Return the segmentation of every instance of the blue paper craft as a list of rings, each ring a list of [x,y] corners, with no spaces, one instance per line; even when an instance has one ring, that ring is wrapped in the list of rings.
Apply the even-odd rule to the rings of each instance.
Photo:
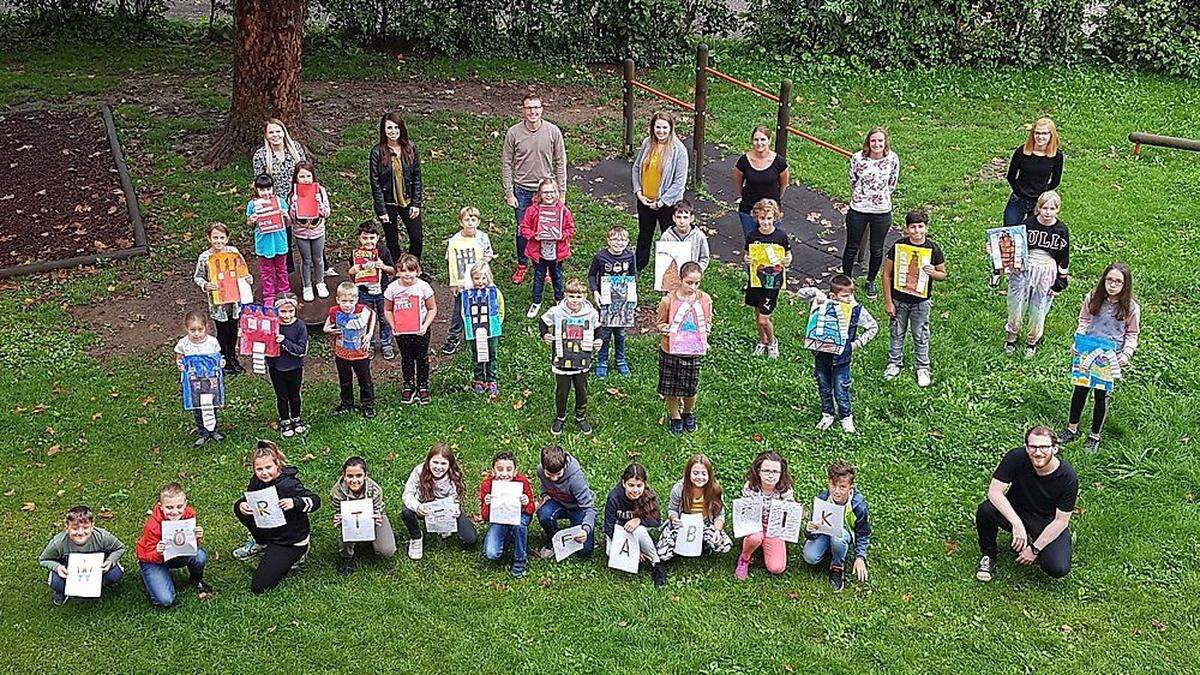
[[[461,309],[466,325],[470,328],[468,335],[474,337],[480,328],[484,329],[489,338],[502,336],[502,330],[499,312],[498,291],[494,286],[486,288],[472,288],[464,289],[460,294]]]
[[[1076,333],[1074,337],[1074,355],[1072,361],[1071,378],[1074,385],[1107,391],[1112,391],[1114,378],[1113,369],[1117,359],[1115,342],[1107,338]]]
[[[833,300],[827,300],[821,303],[814,303],[811,309],[805,335],[805,348],[814,351],[841,355],[849,338],[849,326],[853,309],[851,305]]]
[[[221,354],[202,354],[200,355],[186,355],[182,357],[183,370],[181,374],[181,384],[184,410],[195,410],[202,409],[207,405],[213,408],[223,407],[225,400]]]
[[[339,311],[335,313],[335,324],[339,328],[338,345],[345,350],[354,351],[362,351],[365,347],[365,338],[367,327],[358,325],[362,323],[356,314]]]

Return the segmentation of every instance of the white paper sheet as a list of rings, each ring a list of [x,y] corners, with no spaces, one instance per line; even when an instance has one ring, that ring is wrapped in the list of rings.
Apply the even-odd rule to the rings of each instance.
[[[356,500],[345,500],[340,503],[342,542],[369,542],[375,540],[374,508],[372,499],[358,499]]]
[[[103,573],[102,568],[106,554],[99,553],[72,553],[68,555],[67,570],[68,575],[65,584],[65,595],[75,597],[97,598],[101,596],[101,590]]]
[[[703,542],[704,524],[703,514],[680,514],[680,525],[675,544],[675,553],[680,556],[691,557],[697,557],[701,555]]]
[[[745,497],[732,500],[732,514],[734,533],[734,538],[739,538],[762,531],[762,500],[757,497]]]
[[[424,503],[426,513],[425,522],[427,531],[432,534],[447,534],[456,532],[457,524],[458,508],[452,496]]]
[[[554,536],[552,541],[556,562],[560,562],[584,547],[585,542],[579,542],[575,540],[575,536],[584,532],[582,525],[579,525],[557,531]]]
[[[637,575],[640,563],[640,551],[637,541],[621,526],[616,526],[609,545],[608,567]]]
[[[803,505],[795,502],[782,500],[774,500],[771,505],[768,521],[766,536],[777,538],[789,542],[795,543],[799,542],[804,521]]]
[[[261,529],[269,529],[279,527],[287,523],[284,514],[279,504],[279,499],[276,487],[272,486],[256,491],[248,491],[244,493],[247,503],[251,506],[256,526]]]
[[[521,483],[513,481],[506,481],[494,480],[491,487],[491,499],[489,509],[489,523],[496,524],[519,525],[521,521],[521,509],[520,498],[524,488]]]
[[[813,501],[812,522],[817,524],[819,533],[840,537],[844,527],[844,514],[845,506],[841,505],[815,497]]]
[[[168,520],[162,521],[161,538],[165,545],[163,553],[164,562],[177,557],[188,557],[196,555],[198,547],[195,532],[196,522],[195,518],[190,518],[172,521]]]

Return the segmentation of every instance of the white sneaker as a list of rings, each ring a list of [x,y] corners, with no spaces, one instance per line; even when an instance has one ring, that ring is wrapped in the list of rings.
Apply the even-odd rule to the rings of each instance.
[[[889,363],[886,367],[882,377],[887,381],[894,380],[899,374],[901,370],[901,366],[891,363]]]
[[[334,277],[339,276],[335,269],[331,266],[328,267],[326,267],[324,274],[325,277]]]
[[[842,418],[840,422],[842,428],[844,432],[848,434],[855,433],[855,428],[852,415]]]
[[[313,287],[309,286],[304,286],[302,292],[302,297],[303,301],[308,302],[312,302],[314,299]]]
[[[526,317],[531,319],[537,317],[541,307],[540,303],[531,304],[526,313]]]
[[[329,297],[330,293],[327,286],[324,282],[317,282],[316,288],[317,296],[321,298],[325,298]]]
[[[542,547],[537,554],[541,559],[548,559],[553,558],[555,554],[552,548],[548,547]]]
[[[916,369],[916,377],[918,386],[923,388],[931,385],[931,376],[928,369]]]
[[[822,431],[829,429],[835,421],[835,419],[833,415],[823,413],[815,428]]]
[[[762,356],[766,354],[767,349],[767,345],[763,343],[758,343],[752,352],[752,356]]]
[[[766,344],[767,352],[767,356],[770,358],[779,358],[780,355],[778,341],[774,341],[767,345]]]
[[[420,560],[423,556],[423,539],[410,539],[408,546],[408,556],[413,560]]]

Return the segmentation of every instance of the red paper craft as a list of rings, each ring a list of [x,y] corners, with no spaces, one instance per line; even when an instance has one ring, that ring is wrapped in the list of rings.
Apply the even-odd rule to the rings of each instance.
[[[207,265],[209,281],[217,285],[217,289],[211,292],[213,304],[236,303],[240,300],[239,278],[246,277],[249,273],[245,262],[240,254],[230,251],[210,254]]]
[[[377,284],[381,283],[381,273],[378,267],[373,267],[370,269],[363,269],[367,263],[378,262],[378,250],[355,249],[353,256],[353,262],[355,266],[359,267],[359,271],[355,275],[355,282],[358,284]]]
[[[319,185],[315,183],[307,184],[296,184],[295,188],[296,192],[296,214],[298,218],[307,219],[315,219],[320,217],[317,197]]]
[[[239,323],[240,338],[239,349],[239,354],[251,356],[255,354],[255,344],[260,344],[259,353],[269,357],[276,357],[280,355],[280,347],[276,337],[279,333],[279,320],[276,310],[257,305],[247,305],[242,308]]]
[[[415,294],[397,296],[393,301],[393,322],[396,334],[416,334],[420,332],[421,318],[421,297]]]
[[[278,200],[274,197],[263,199],[254,200],[254,212],[253,217],[256,227],[261,234],[266,234],[281,231],[285,229],[283,214],[278,207]]]

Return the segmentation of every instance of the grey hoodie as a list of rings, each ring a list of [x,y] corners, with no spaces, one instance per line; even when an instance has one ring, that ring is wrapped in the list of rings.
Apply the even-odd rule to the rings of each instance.
[[[711,259],[709,243],[706,234],[695,224],[686,236],[681,236],[676,232],[674,227],[668,227],[660,236],[661,241],[690,243],[690,260],[698,262],[704,272],[707,268]]]
[[[541,493],[548,496],[569,511],[583,510],[585,515],[582,524],[588,531],[593,530],[595,521],[595,505],[594,494],[590,488],[579,463],[572,455],[567,454],[563,475],[559,481],[548,481],[544,467],[539,463],[536,473],[541,482]]]

